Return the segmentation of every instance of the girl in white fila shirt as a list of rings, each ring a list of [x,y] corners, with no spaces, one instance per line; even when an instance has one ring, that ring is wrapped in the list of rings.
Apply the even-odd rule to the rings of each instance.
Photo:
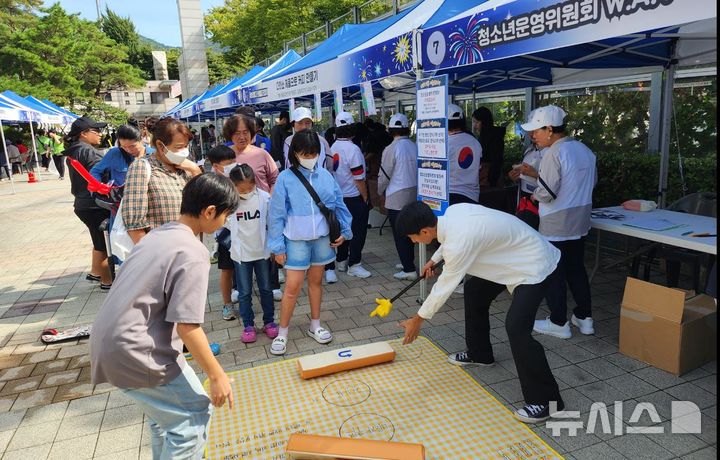
[[[353,238],[349,241],[345,241],[337,250],[337,268],[341,271],[347,270],[348,275],[363,278],[371,277],[371,273],[362,267],[361,257],[366,238],[369,215],[369,198],[366,180],[366,167],[364,157],[359,147],[352,142],[355,132],[354,120],[351,114],[347,112],[340,112],[336,118],[336,130],[337,140],[331,147],[333,158],[333,174],[343,194],[344,203],[352,215],[352,227]]]

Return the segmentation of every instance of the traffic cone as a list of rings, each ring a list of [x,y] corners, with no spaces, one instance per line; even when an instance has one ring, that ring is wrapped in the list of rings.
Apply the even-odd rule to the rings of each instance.
[[[28,183],[34,183],[38,182],[35,177],[34,172],[30,171],[28,171]]]

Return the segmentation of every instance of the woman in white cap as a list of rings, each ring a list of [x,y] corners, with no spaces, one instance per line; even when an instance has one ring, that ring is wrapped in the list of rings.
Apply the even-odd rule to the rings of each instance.
[[[449,198],[449,204],[466,203],[478,204],[480,192],[479,184],[482,153],[481,143],[473,136],[466,132],[466,120],[463,110],[455,104],[448,104],[448,140]]]
[[[290,123],[292,126],[293,134],[285,138],[283,146],[284,161],[284,170],[291,167],[288,157],[289,150],[294,134],[306,130],[312,130],[313,124],[312,111],[306,107],[298,107],[293,110],[290,119]],[[318,163],[328,171],[332,173],[332,157],[330,153],[330,145],[324,137],[319,136],[320,146],[320,151]],[[335,284],[338,280],[335,270],[335,262],[334,260],[326,265],[324,274],[325,280],[328,284]]]
[[[335,119],[337,141],[331,146],[333,174],[343,194],[344,203],[352,215],[352,239],[343,243],[337,250],[337,268],[341,271],[347,271],[347,275],[363,278],[371,277],[371,273],[361,265],[362,252],[366,239],[370,205],[369,196],[366,180],[366,162],[361,150],[353,141],[355,133],[355,123],[352,115],[347,112],[340,112]]]
[[[393,232],[395,245],[401,262],[397,267],[402,270],[394,274],[395,279],[408,280],[413,280],[417,278],[416,267],[414,261],[414,244],[408,237],[395,231],[395,226],[398,214],[405,205],[417,200],[417,146],[409,138],[409,125],[407,117],[403,114],[395,114],[390,119],[388,125],[389,132],[393,137],[393,142],[383,150],[380,171],[378,175],[378,195],[385,195],[385,205]]]
[[[538,184],[531,197],[539,203],[540,224],[539,232],[561,251],[561,259],[557,269],[548,279],[547,299],[551,314],[547,319],[535,321],[534,331],[544,334],[566,339],[572,336],[570,325],[567,319],[566,282],[569,287],[577,305],[571,319],[572,324],[578,327],[581,333],[587,335],[595,334],[591,315],[591,296],[588,278],[584,263],[584,243],[590,228],[590,215],[592,207],[592,192],[597,181],[596,158],[592,151],[582,143],[566,135],[565,113],[560,107],[549,105],[534,110],[522,128],[529,133],[533,143],[539,148],[544,150],[538,171],[528,164],[522,164],[521,171],[523,175],[537,178]]]

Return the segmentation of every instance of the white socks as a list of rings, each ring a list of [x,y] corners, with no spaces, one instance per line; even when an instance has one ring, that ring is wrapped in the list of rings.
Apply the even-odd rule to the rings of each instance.
[[[283,328],[284,327],[279,327],[278,337],[279,336],[281,336],[287,338],[289,329],[289,327]]]
[[[321,327],[320,324],[320,320],[318,319],[311,319],[310,326],[311,331],[315,332],[314,331]]]

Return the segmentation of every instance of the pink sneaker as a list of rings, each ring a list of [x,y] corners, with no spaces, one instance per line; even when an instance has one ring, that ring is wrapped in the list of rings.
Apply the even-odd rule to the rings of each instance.
[[[275,322],[271,323],[265,324],[262,330],[267,336],[268,338],[273,339],[277,336],[279,332],[279,328]]]
[[[254,326],[247,326],[249,327],[245,327],[241,337],[241,341],[244,343],[251,343],[255,342],[257,338],[257,334],[256,330]]]

